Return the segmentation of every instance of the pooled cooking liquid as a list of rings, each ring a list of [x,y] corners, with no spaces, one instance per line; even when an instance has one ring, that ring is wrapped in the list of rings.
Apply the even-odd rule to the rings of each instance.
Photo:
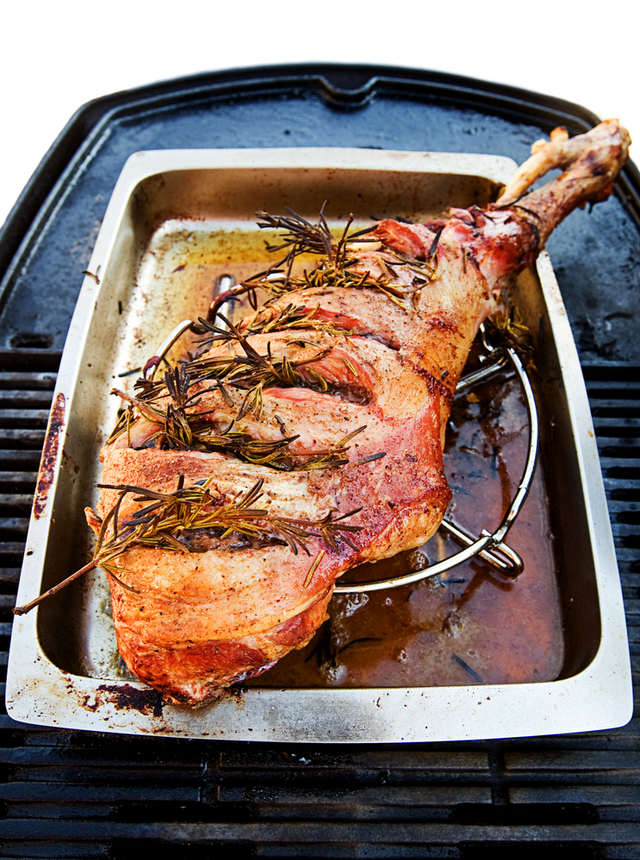
[[[365,594],[336,594],[329,607],[329,618],[304,650],[292,652],[268,672],[249,683],[255,687],[389,687],[521,683],[553,680],[559,675],[563,659],[562,624],[546,496],[539,465],[527,500],[507,538],[507,543],[524,558],[524,571],[517,579],[507,580],[479,558],[416,584]],[[528,414],[518,378],[481,383],[455,400],[447,435],[445,470],[454,496],[447,515],[475,534],[496,529],[518,488],[528,450]],[[359,566],[337,582],[341,584],[400,576],[450,556],[461,548],[454,540],[439,533],[425,545],[380,562]]]

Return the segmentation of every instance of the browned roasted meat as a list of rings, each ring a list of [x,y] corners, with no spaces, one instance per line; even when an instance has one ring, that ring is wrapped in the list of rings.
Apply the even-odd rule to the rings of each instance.
[[[485,209],[453,210],[447,220],[417,226],[384,220],[363,238],[342,244],[317,231],[329,252],[309,278],[281,278],[280,296],[228,334],[212,331],[206,351],[161,382],[142,384],[126,420],[103,451],[103,492],[98,516],[90,511],[89,520],[107,545],[120,535],[126,549],[103,562],[112,590],[115,625],[121,654],[133,672],[176,703],[205,703],[231,683],[262,673],[290,650],[304,645],[323,621],[335,579],[357,563],[384,558],[422,543],[438,529],[450,497],[442,460],[443,437],[453,394],[478,326],[493,311],[502,277],[532,263],[556,223],[575,207],[605,198],[627,156],[629,136],[615,121],[609,121],[570,142],[559,132],[550,144],[538,145],[533,168],[525,166],[497,203]],[[562,176],[540,189],[522,196],[538,175],[552,165],[566,168]],[[284,226],[307,228],[292,217]]]

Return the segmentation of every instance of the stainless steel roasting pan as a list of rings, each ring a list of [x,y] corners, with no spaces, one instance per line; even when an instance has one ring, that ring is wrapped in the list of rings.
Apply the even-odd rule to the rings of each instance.
[[[564,663],[555,681],[435,686],[300,689],[251,687],[195,711],[163,704],[159,694],[124,674],[115,646],[106,585],[99,571],[14,622],[6,692],[8,711],[15,720],[45,725],[112,732],[295,742],[398,742],[509,737],[605,729],[625,724],[632,712],[630,667],[622,598],[596,444],[578,357],[549,258],[543,252],[535,271],[526,271],[514,282],[512,298],[534,338],[537,388],[545,455],[542,462],[553,522],[555,556],[563,622]],[[274,150],[192,150],[136,153],[128,160],[115,189],[100,232],[67,339],[44,448],[17,602],[23,605],[85,563],[91,551],[82,509],[96,503],[100,450],[115,421],[119,403],[108,391],[131,383],[130,370],[141,366],[176,322],[203,309],[208,282],[205,270],[200,283],[170,284],[153,265],[157,254],[188,253],[190,237],[199,231],[251,236],[256,208],[279,212],[286,206],[313,218],[327,198],[335,216],[429,218],[449,206],[485,205],[516,167],[510,159],[488,156],[323,148]],[[166,247],[178,230],[182,247]]]

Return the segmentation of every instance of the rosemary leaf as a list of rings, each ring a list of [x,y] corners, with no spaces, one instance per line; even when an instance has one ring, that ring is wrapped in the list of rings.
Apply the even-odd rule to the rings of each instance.
[[[206,530],[211,537],[223,541],[235,534],[276,544],[284,541],[296,555],[300,549],[309,555],[309,538],[320,538],[333,552],[340,552],[340,542],[357,551],[348,534],[359,532],[361,527],[345,524],[344,520],[358,513],[359,509],[337,516],[333,510],[320,520],[293,519],[272,515],[267,507],[255,507],[260,500],[264,481],[260,479],[244,494],[222,505],[209,492],[213,481],[210,477],[205,483],[182,487],[169,494],[130,485],[102,485],[103,488],[119,490],[118,499],[104,519],[94,557],[94,566],[105,566],[109,573],[113,573],[113,563],[120,555],[137,546],[183,552],[192,552],[188,540],[192,532]],[[149,500],[153,503],[133,514],[108,539],[105,534],[109,524],[113,522],[126,494],[131,494],[136,502]]]
[[[313,576],[327,551],[321,550],[316,557],[309,570],[303,586],[305,589],[309,586],[312,580]]]

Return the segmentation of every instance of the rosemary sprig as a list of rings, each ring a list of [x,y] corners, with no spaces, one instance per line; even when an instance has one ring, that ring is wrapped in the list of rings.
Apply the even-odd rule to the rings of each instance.
[[[436,248],[424,262],[408,257],[393,249],[385,248],[386,258],[379,254],[376,260],[382,271],[376,278],[370,271],[359,272],[351,270],[360,263],[356,256],[348,256],[345,251],[335,258],[328,257],[311,270],[305,270],[299,277],[293,277],[289,268],[269,270],[242,282],[238,287],[238,295],[261,288],[271,296],[271,301],[285,294],[297,291],[339,288],[379,290],[407,312],[408,307],[399,300],[416,294],[428,284],[439,277]],[[412,285],[402,283],[395,270],[396,266],[412,272],[413,277]]]
[[[292,452],[291,445],[300,435],[292,435],[273,440],[254,439],[242,429],[235,429],[238,422],[251,411],[262,412],[262,380],[248,391],[236,419],[222,432],[216,431],[207,412],[194,411],[209,388],[191,393],[192,379],[186,365],[180,365],[165,373],[163,386],[155,382],[137,399],[115,388],[111,392],[128,401],[129,406],[120,418],[109,440],[113,441],[124,432],[129,433],[137,412],[159,428],[146,437],[143,447],[158,447],[164,450],[170,449],[212,451],[228,454],[246,462],[285,471],[304,471],[338,467],[348,463],[348,443],[366,428],[362,426],[327,448],[319,450]],[[163,393],[172,399],[164,408],[157,402]],[[316,373],[317,384],[326,390],[326,381]],[[286,370],[289,380],[295,371],[290,363]],[[358,375],[350,361],[349,366],[354,376]]]
[[[236,420],[239,420],[251,412],[260,417],[262,410],[262,390],[266,387],[309,387],[308,375],[311,375],[322,390],[327,390],[328,384],[316,369],[309,369],[305,377],[297,369],[319,361],[328,355],[332,347],[320,348],[303,358],[292,360],[286,354],[274,355],[268,350],[267,355],[260,355],[252,347],[245,350],[245,355],[235,355],[230,358],[215,356],[204,356],[189,363],[188,367],[190,372],[203,379],[213,378],[223,380],[226,385],[247,391]]]
[[[260,276],[256,276],[256,280],[245,280],[236,286],[238,297],[245,293],[252,294],[258,287],[270,294],[267,304],[289,293],[310,290],[322,290],[334,288],[367,289],[379,290],[388,296],[396,294],[400,296],[411,295],[421,289],[426,284],[426,280],[412,288],[396,283],[387,273],[374,278],[370,272],[358,273],[349,271],[346,265],[355,265],[357,261],[353,261],[338,268],[330,264],[321,264],[310,271],[305,270],[301,277],[293,277],[288,274],[276,278],[272,277],[267,280],[260,280]],[[400,305],[404,310],[409,311],[407,305]],[[395,303],[399,303],[396,298]]]
[[[238,340],[234,329],[248,337],[253,335],[264,334],[300,329],[308,329],[333,335],[348,335],[349,331],[337,328],[331,323],[315,318],[320,306],[311,309],[307,307],[290,304],[281,309],[268,307],[256,312],[253,316],[239,323],[236,330],[225,317],[218,312],[217,316],[225,322],[226,328],[222,328],[213,322],[199,318],[200,329],[203,335],[198,342],[196,355],[199,356],[217,343],[226,343]]]
[[[289,292],[336,287],[380,290],[406,312],[411,310],[401,299],[410,296],[438,277],[437,245],[441,233],[437,233],[425,260],[415,260],[385,245],[386,259],[380,255],[376,258],[383,272],[376,278],[370,272],[358,273],[349,270],[360,262],[352,245],[370,241],[376,244],[385,242],[377,237],[368,237],[375,227],[348,233],[354,217],[350,216],[341,236],[336,240],[325,218],[323,206],[315,225],[288,207],[284,216],[273,216],[263,210],[257,213],[259,228],[284,230],[284,234],[279,244],[266,245],[271,253],[286,251],[284,255],[266,269],[243,281],[214,303],[211,310],[214,316],[224,302],[237,299],[244,294],[248,294],[251,305],[255,310],[257,306],[256,290],[261,289],[270,296],[269,301]],[[292,273],[295,260],[303,253],[324,257],[317,267],[295,278]],[[401,266],[414,274],[413,286],[400,283],[393,266]]]
[[[279,245],[267,245],[267,249],[271,252],[287,250],[286,256],[276,265],[290,267],[296,257],[305,253],[325,256],[337,266],[345,262],[349,245],[355,241],[361,243],[363,239],[373,228],[358,231],[354,234],[349,235],[349,230],[353,221],[353,215],[350,215],[339,240],[335,239],[329,227],[324,214],[325,202],[320,211],[317,224],[313,224],[290,208],[286,207],[287,216],[275,216],[263,211],[256,212],[260,229],[276,229],[286,231]]]
[[[225,339],[237,342],[241,347],[244,354],[201,356],[183,364],[179,374],[175,371],[163,380],[138,379],[134,387],[139,396],[134,405],[138,406],[141,401],[148,405],[174,391],[183,397],[183,390],[198,381],[211,380],[221,392],[230,406],[229,399],[224,386],[234,387],[247,392],[237,417],[237,421],[252,411],[260,415],[262,403],[262,389],[267,386],[290,387],[308,386],[308,380],[296,369],[321,360],[331,351],[332,347],[318,347],[317,351],[301,358],[291,360],[286,354],[274,355],[271,351],[271,345],[267,344],[267,354],[261,354],[250,344],[245,334],[223,317],[229,328],[225,333]],[[329,385],[315,370],[308,371],[324,391]],[[298,341],[310,346],[317,346],[312,341]],[[181,399],[175,402],[178,409],[184,406]],[[155,421],[155,416],[149,412],[148,418]]]
[[[228,406],[234,405],[225,385],[247,392],[235,420],[240,420],[252,411],[259,417],[262,411],[262,389],[267,386],[292,387],[309,386],[309,375],[323,392],[328,389],[328,383],[316,369],[309,369],[304,377],[297,369],[321,360],[329,354],[331,347],[321,348],[305,357],[292,360],[285,354],[273,355],[269,343],[266,354],[262,355],[255,350],[242,332],[230,323],[228,338],[238,342],[245,353],[228,356],[204,356],[179,365],[166,373],[163,380],[149,380],[143,377],[136,381],[134,388],[138,396],[133,397],[117,389],[112,389],[112,394],[117,394],[151,422],[162,427],[161,436],[168,440],[173,438],[180,441],[168,447],[192,447],[192,422],[202,421],[204,412],[187,414],[187,409],[198,405],[203,394],[216,389],[220,390]],[[131,427],[132,417],[130,410],[121,416],[108,441],[112,442]],[[190,388],[195,382],[211,379],[213,387],[189,394]],[[168,395],[174,401],[166,410],[156,405],[157,401]],[[312,347],[316,344],[304,342]]]
[[[320,551],[314,560],[308,572],[303,585],[304,588],[307,588],[311,582],[314,575],[318,567],[326,553],[325,549]]]
[[[188,553],[207,551],[192,541],[195,536],[202,537],[203,531],[207,539],[222,542],[234,535],[249,541],[257,539],[268,545],[286,545],[296,556],[300,550],[310,556],[309,541],[313,538],[321,540],[327,548],[339,554],[341,542],[357,552],[357,547],[349,536],[361,530],[360,526],[345,524],[345,520],[360,512],[361,507],[340,515],[334,509],[318,520],[283,517],[271,514],[267,506],[257,507],[262,496],[263,478],[257,482],[245,493],[225,503],[211,491],[215,476],[184,488],[182,475],[176,491],[164,493],[146,488],[123,484],[115,485],[99,484],[99,488],[119,491],[116,502],[101,522],[92,561],[50,590],[29,603],[14,609],[14,614],[22,615],[90,570],[99,566],[128,590],[138,592],[135,588],[122,582],[115,572],[120,570],[114,562],[125,553],[137,547],[141,547]],[[132,495],[134,503],[147,503],[121,523],[120,510],[126,495]],[[311,580],[308,572],[304,588]],[[316,563],[310,575],[318,568]]]
[[[345,525],[342,521],[360,512],[360,508],[338,516],[334,510],[319,520],[313,521],[300,518],[287,518],[271,514],[267,506],[257,507],[262,495],[264,479],[260,479],[245,493],[224,504],[220,504],[220,498],[212,492],[215,475],[204,481],[166,493],[132,485],[98,485],[100,489],[116,490],[119,494],[115,504],[104,519],[98,537],[95,555],[96,564],[114,559],[135,546],[142,546],[190,552],[189,539],[195,531],[205,530],[210,538],[223,541],[233,534],[251,538],[258,538],[276,544],[285,542],[296,555],[300,549],[309,554],[307,544],[310,537],[319,538],[335,552],[339,552],[340,540],[356,550],[347,533],[360,531],[361,526]],[[117,520],[124,497],[132,494],[135,503],[148,502],[122,523]]]
[[[483,322],[490,339],[494,338],[501,346],[514,349],[527,367],[535,366],[533,362],[533,343],[531,332],[523,322],[516,308],[512,306],[508,313],[498,312]]]

